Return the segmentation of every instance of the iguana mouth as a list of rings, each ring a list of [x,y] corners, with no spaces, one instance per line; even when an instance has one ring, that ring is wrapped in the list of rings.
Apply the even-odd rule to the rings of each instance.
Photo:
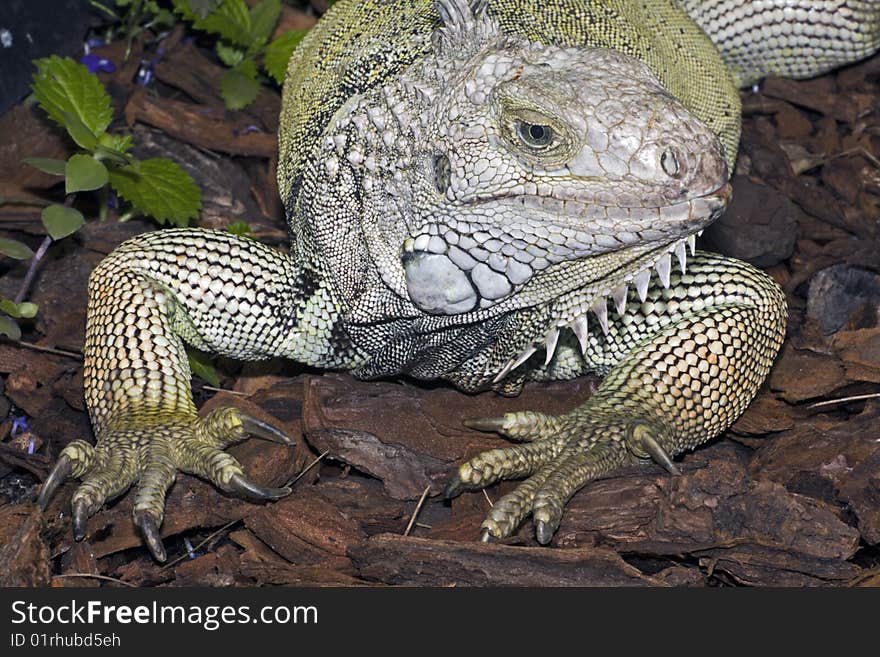
[[[512,371],[527,361],[542,347],[545,351],[545,365],[549,364],[554,356],[561,332],[566,329],[572,331],[580,346],[582,353],[588,349],[589,321],[598,321],[604,335],[609,331],[608,302],[610,298],[616,312],[622,317],[626,311],[630,286],[634,288],[640,302],[645,302],[652,277],[655,273],[663,288],[668,289],[672,281],[673,255],[678,263],[682,275],[686,274],[688,249],[693,257],[696,251],[696,239],[727,205],[732,193],[730,184],[726,183],[715,191],[701,198],[710,201],[717,198],[718,207],[699,224],[700,228],[682,238],[640,251],[636,257],[603,276],[602,280],[593,282],[562,295],[552,303],[560,310],[554,313],[554,319],[544,334],[533,337],[526,346],[499,371],[494,374],[493,383],[498,383]],[[590,313],[595,317],[591,320],[587,320]]]
[[[683,192],[681,198],[662,203],[646,203],[640,194],[623,194],[610,191],[599,191],[589,195],[573,192],[567,193],[565,189],[546,189],[542,194],[542,188],[547,186],[532,184],[516,188],[510,193],[476,198],[463,203],[467,205],[478,206],[493,202],[513,201],[528,209],[552,213],[560,219],[570,219],[588,216],[591,209],[614,210],[640,210],[649,212],[673,213],[685,208],[690,208],[690,214],[704,214],[696,211],[704,205],[710,212],[718,206],[723,208],[729,201],[732,191],[732,186],[725,182],[710,192],[687,197]]]

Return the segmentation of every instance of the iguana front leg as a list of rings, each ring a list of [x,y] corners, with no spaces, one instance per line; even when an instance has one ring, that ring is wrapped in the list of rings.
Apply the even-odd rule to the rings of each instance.
[[[689,264],[687,274],[673,276],[670,288],[652,287],[644,303],[631,291],[624,315],[611,322],[607,335],[591,333],[586,358],[598,364],[613,364],[595,394],[583,406],[557,418],[536,413],[510,413],[500,418],[472,421],[469,425],[530,443],[486,452],[462,465],[449,483],[446,494],[451,497],[464,490],[482,488],[501,479],[527,476],[526,482],[496,503],[482,525],[483,539],[509,536],[528,515],[533,515],[538,541],[547,544],[560,523],[566,501],[584,484],[623,465],[653,459],[672,472],[677,472],[671,458],[718,435],[732,424],[751,401],[765,377],[784,338],[787,308],[780,288],[765,275],[744,263],[700,252]]]
[[[137,482],[133,516],[154,556],[161,561],[165,557],[158,531],[163,519],[165,494],[179,470],[196,474],[237,495],[259,500],[277,498],[290,492],[287,488],[265,488],[249,481],[237,461],[223,449],[249,434],[287,444],[284,434],[232,408],[219,409],[200,420],[191,395],[190,370],[183,342],[205,350],[248,361],[281,355],[316,364],[334,361],[328,338],[336,317],[317,280],[288,256],[255,241],[216,231],[185,229],[148,233],[125,243],[104,260],[90,275],[86,333],[84,379],[86,400],[98,445],[75,441],[65,448],[40,494],[39,503],[45,506],[57,486],[69,475],[83,479],[72,498],[74,533],[78,540],[86,534],[86,519]]]

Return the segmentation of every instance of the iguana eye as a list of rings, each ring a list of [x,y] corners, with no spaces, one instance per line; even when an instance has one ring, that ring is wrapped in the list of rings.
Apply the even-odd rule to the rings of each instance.
[[[545,148],[552,143],[554,136],[554,131],[552,127],[548,125],[534,124],[519,120],[515,120],[515,127],[516,133],[521,141],[527,146],[534,149],[541,149]]]

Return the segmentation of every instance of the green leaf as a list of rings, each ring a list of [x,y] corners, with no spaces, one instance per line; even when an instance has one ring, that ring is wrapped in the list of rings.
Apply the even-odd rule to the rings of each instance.
[[[228,44],[221,40],[217,42],[215,47],[217,54],[223,64],[229,67],[233,67],[241,63],[245,56],[245,51],[242,49]]]
[[[193,179],[175,162],[161,157],[142,161],[137,168],[130,166],[111,169],[109,173],[110,183],[117,193],[145,214],[152,216],[161,223],[169,221],[179,226],[186,226],[190,219],[197,217],[201,204],[201,193]]]
[[[278,21],[281,11],[281,5],[280,0],[264,0],[250,9],[250,13],[251,31],[250,35],[252,40],[252,45],[248,48],[250,53],[258,52],[263,45],[268,41]]]
[[[267,45],[264,54],[262,64],[267,73],[280,85],[284,82],[289,61],[294,50],[309,30],[292,30],[285,33]]]
[[[216,8],[223,0],[187,0],[187,3],[190,10],[200,18],[204,18]]]
[[[29,302],[25,302],[18,304],[11,300],[3,299],[0,302],[0,310],[15,318],[33,318],[36,314],[38,310],[38,306],[36,304]]]
[[[19,260],[26,260],[33,257],[34,253],[28,246],[18,241],[5,238],[0,238],[0,253],[9,257]]]
[[[224,0],[212,11],[203,17],[192,11],[189,3],[193,0],[173,0],[174,8],[187,20],[192,21],[194,28],[217,34],[235,44],[246,48],[251,45],[251,23],[249,10],[244,0]]]
[[[64,112],[63,115],[67,132],[76,143],[81,147],[89,151],[94,150],[98,143],[98,137],[76,116],[68,112]]]
[[[65,114],[73,116],[92,136],[104,134],[112,119],[112,110],[110,98],[97,76],[89,72],[86,67],[69,58],[62,58],[54,55],[47,58],[35,60],[37,70],[33,77],[32,88],[37,101],[53,121],[71,130],[65,118]]]
[[[83,225],[85,220],[82,214],[77,210],[73,208],[58,204],[54,204],[45,208],[42,212],[42,222],[48,233],[54,240],[59,240],[73,233]]]
[[[30,302],[23,302],[18,305],[18,309],[21,317],[26,318],[33,318],[37,313],[39,308],[38,305]]]
[[[51,175],[61,176],[65,176],[65,166],[66,164],[64,160],[50,158],[30,157],[22,159],[22,162]]]
[[[239,236],[246,237],[250,236],[252,229],[249,223],[242,221],[235,221],[237,222],[232,222],[226,226],[225,230],[230,233]]]
[[[119,135],[108,133],[104,133],[99,138],[99,145],[117,153],[121,155],[126,155],[132,146],[133,139],[131,135]]]
[[[89,191],[101,188],[108,183],[108,172],[106,167],[89,155],[79,154],[72,156],[67,163],[65,171],[65,190],[67,194],[83,191]]]
[[[237,66],[224,72],[220,82],[220,91],[226,105],[230,109],[235,110],[244,108],[255,100],[260,90],[260,84],[256,78],[257,74],[256,64],[252,60],[247,59]]]
[[[16,341],[20,340],[21,336],[21,331],[17,323],[9,317],[4,316],[0,316],[0,334],[4,334],[13,340]]]
[[[188,351],[188,358],[190,367],[193,374],[201,378],[213,387],[220,387],[220,382],[219,375],[207,355],[189,350]]]

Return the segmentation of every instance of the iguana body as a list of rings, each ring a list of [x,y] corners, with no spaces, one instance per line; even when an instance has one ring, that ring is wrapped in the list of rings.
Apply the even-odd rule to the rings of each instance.
[[[91,276],[85,372],[86,397],[98,444],[71,443],[40,495],[43,503],[65,476],[83,478],[73,500],[75,535],[84,536],[86,518],[137,481],[134,516],[156,558],[165,558],[158,535],[166,491],[179,470],[195,473],[230,491],[270,500],[289,491],[253,486],[223,448],[249,433],[284,441],[278,432],[229,408],[198,420],[183,343],[245,360],[282,356],[366,378],[395,374],[450,381],[463,389],[517,393],[524,380],[567,379],[592,370],[606,375],[596,394],[569,415],[555,417],[529,412],[470,423],[529,443],[482,454],[461,467],[446,490],[449,495],[511,477],[528,477],[520,487],[497,503],[483,525],[483,537],[508,535],[531,513],[540,542],[549,542],[569,497],[588,480],[622,465],[653,458],[674,472],[672,457],[723,432],[742,412],[761,384],[784,337],[785,303],[781,291],[766,276],[741,262],[692,250],[694,236],[721,213],[729,200],[728,176],[740,134],[737,87],[769,72],[808,75],[875,51],[880,39],[880,11],[873,2],[605,0],[494,0],[471,5],[458,0],[341,1],[310,33],[290,62],[281,120],[279,184],[293,238],[290,256],[227,234],[200,230],[160,231],[128,241],[107,258]]]

